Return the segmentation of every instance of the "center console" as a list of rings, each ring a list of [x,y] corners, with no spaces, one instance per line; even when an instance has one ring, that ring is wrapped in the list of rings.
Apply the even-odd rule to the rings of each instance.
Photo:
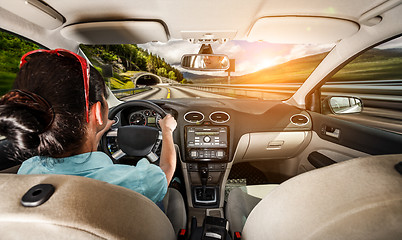
[[[229,240],[231,239],[228,233],[229,228],[229,224],[227,220],[223,218],[207,216],[204,219],[202,227],[197,227],[197,224],[195,218],[192,219],[191,228],[191,234],[189,238],[187,239],[192,240]]]
[[[209,126],[199,125],[197,126],[185,126],[185,142],[186,146],[185,153],[185,160],[190,182],[191,200],[193,206],[200,208],[215,208],[220,207],[220,203],[222,183],[229,159],[229,126]]]
[[[201,161],[228,162],[228,126],[185,126],[186,152],[186,161],[193,161],[197,162]]]

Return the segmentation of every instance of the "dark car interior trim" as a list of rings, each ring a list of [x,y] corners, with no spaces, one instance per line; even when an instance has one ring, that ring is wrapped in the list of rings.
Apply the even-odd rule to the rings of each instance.
[[[313,129],[318,135],[321,138],[328,141],[347,147],[373,155],[388,154],[395,154],[399,153],[402,145],[402,136],[398,134],[378,129],[373,128],[324,115],[313,112],[309,112],[313,122]],[[333,130],[332,134],[328,134],[328,129],[330,133]]]

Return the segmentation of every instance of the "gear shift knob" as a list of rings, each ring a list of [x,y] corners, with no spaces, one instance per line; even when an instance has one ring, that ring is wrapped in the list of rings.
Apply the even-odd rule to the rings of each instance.
[[[207,166],[203,166],[199,168],[199,172],[202,186],[206,186],[207,185],[208,175],[209,175],[208,172],[209,174],[208,168]]]

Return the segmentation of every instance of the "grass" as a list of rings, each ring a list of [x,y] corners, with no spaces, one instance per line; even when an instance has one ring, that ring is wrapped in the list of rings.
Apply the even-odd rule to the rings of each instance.
[[[0,71],[0,95],[3,95],[9,91],[12,87],[14,81],[16,77],[16,73],[13,73]]]
[[[402,57],[392,57],[384,59],[377,59],[373,57],[372,59],[367,59],[357,58],[353,61],[347,65],[331,78],[332,81],[362,80],[381,80],[398,79],[402,79],[402,70],[401,72],[402,64]],[[362,61],[365,60],[365,62]]]
[[[283,83],[296,82],[300,83],[305,81],[305,80],[312,72],[318,65],[327,54],[328,53],[319,54],[298,59],[292,60],[288,62],[264,69],[260,71],[242,76],[238,77],[234,77],[232,81],[234,83],[253,84],[276,83]]]

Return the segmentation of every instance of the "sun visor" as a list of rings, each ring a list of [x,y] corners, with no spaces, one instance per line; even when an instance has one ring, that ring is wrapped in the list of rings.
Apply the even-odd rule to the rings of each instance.
[[[248,41],[266,41],[274,43],[293,44],[313,44],[332,43],[355,34],[359,29],[359,25],[355,22],[348,20],[336,18],[305,16],[276,16],[272,17],[264,17],[257,20],[251,29],[248,35]]]
[[[28,0],[24,1],[9,1],[1,6],[1,7],[10,12],[22,17],[28,21],[47,29],[54,29],[61,26],[65,21],[64,17],[54,9],[50,6],[44,2],[39,0]]]
[[[61,30],[61,34],[66,38],[85,44],[137,44],[155,41],[167,42],[169,38],[169,34],[167,28],[162,21],[154,20],[126,20],[124,21],[112,21],[94,22],[80,23],[66,26]]]

